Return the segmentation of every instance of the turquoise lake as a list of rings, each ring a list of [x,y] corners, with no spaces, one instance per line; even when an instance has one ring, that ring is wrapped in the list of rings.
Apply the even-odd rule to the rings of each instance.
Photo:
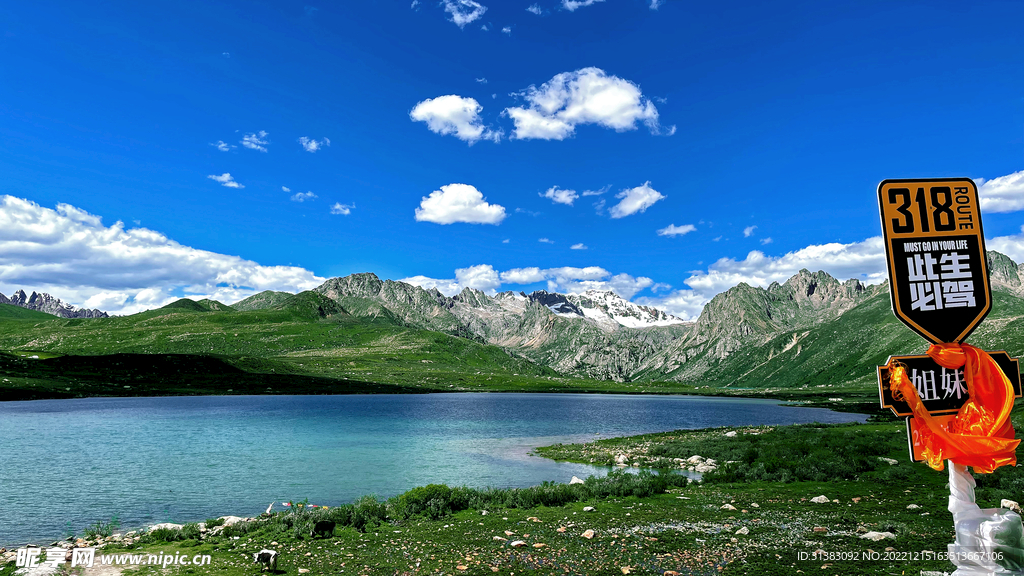
[[[337,505],[367,494],[388,497],[431,482],[478,487],[526,487],[546,481],[568,482],[572,476],[604,475],[609,468],[549,461],[529,454],[536,446],[653,432],[730,425],[771,425],[863,421],[866,416],[782,405],[774,401],[680,396],[553,394],[456,393],[412,395],[270,396],[119,398],[0,402],[0,546],[44,544],[116,515],[124,530],[159,522],[190,522],[223,515],[253,516],[274,502],[306,499],[315,504]]]

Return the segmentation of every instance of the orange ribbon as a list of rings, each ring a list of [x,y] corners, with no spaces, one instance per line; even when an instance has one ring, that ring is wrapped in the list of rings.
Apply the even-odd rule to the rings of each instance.
[[[1011,382],[987,352],[966,344],[946,343],[931,346],[927,353],[940,365],[948,369],[956,369],[963,365],[969,398],[946,428],[932,417],[924,406],[915,387],[907,376],[905,366],[895,363],[889,366],[890,386],[894,399],[906,401],[914,416],[923,427],[919,429],[919,440],[923,447],[922,453],[928,465],[936,470],[943,470],[943,461],[949,459],[960,465],[971,466],[978,473],[990,473],[1000,466],[1016,464],[1015,450],[1020,441],[1014,438],[1015,433],[1009,417],[1015,396]]]

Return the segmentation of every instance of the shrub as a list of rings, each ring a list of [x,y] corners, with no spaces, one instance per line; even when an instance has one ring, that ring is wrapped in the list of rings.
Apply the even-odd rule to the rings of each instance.
[[[211,529],[215,527],[223,525],[225,521],[223,518],[211,518],[213,519],[208,519],[203,523],[207,529]]]
[[[119,521],[116,515],[107,522],[98,521],[86,528],[84,532],[86,538],[88,539],[103,538],[111,536],[119,527]]]

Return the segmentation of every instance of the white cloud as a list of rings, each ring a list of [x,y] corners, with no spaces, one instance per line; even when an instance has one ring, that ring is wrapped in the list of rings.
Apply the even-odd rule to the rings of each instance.
[[[749,237],[753,234],[754,230],[758,227],[756,225],[752,225],[744,228],[743,233],[744,237]]]
[[[767,245],[772,243],[773,239],[771,237],[768,237],[761,239],[760,242],[763,245]]]
[[[639,212],[643,212],[652,205],[666,197],[651,187],[649,180],[643,184],[634,188],[624,190],[615,196],[621,201],[609,209],[610,216],[615,219],[625,217]]]
[[[654,307],[685,320],[696,320],[709,300],[704,295],[693,290],[676,290],[665,296],[661,297],[644,296],[636,299],[637,304]]]
[[[575,250],[587,250],[588,248],[585,244],[581,243],[576,243],[578,244],[573,244],[570,248],[570,249]]]
[[[605,0],[562,0],[562,4],[563,8],[569,11],[574,11],[579,8],[582,7],[590,6],[598,2],[602,2]]]
[[[543,238],[539,238],[538,241],[540,243],[550,244],[554,244],[555,242],[545,237]]]
[[[282,191],[286,192],[291,192],[291,189],[285,186],[282,186]]]
[[[397,280],[400,282],[421,287],[425,289],[435,288],[445,295],[450,297],[459,293],[461,288],[455,279],[437,279],[421,275],[417,275]]]
[[[510,35],[512,30],[511,26],[506,26],[502,28],[501,32],[506,34],[509,35]]]
[[[420,1],[418,0],[413,0],[410,6],[410,8],[415,10],[420,3]]]
[[[486,7],[473,0],[441,0],[445,11],[451,15],[450,21],[454,23],[461,28],[470,23],[480,18],[487,11]]]
[[[457,282],[460,286],[479,290],[493,295],[501,284],[498,272],[494,270],[491,265],[482,264],[465,268],[456,269],[455,273]]]
[[[234,180],[230,173],[224,173],[221,175],[208,175],[207,177],[219,183],[223,186],[231,188],[235,188],[240,189],[246,187]]]
[[[547,290],[567,293],[579,293],[589,290],[613,291],[628,300],[639,291],[654,284],[652,279],[644,277],[635,277],[624,273],[613,275],[605,269],[597,266],[583,267],[563,267],[543,269],[533,267],[512,269],[501,273],[500,278],[503,283],[516,284],[531,284],[547,280]]]
[[[652,10],[658,10],[661,5],[663,5],[665,0],[650,0],[649,8]]]
[[[1012,212],[1024,210],[1024,170],[982,182],[979,188],[979,199],[982,211],[995,213]]]
[[[305,151],[312,153],[316,152],[322,148],[330,146],[330,140],[325,137],[319,140],[311,139],[307,137],[300,137],[298,141]]]
[[[303,202],[306,200],[310,200],[318,198],[318,196],[310,191],[305,192],[307,193],[297,193],[291,196],[290,200],[297,202]]]
[[[244,135],[241,144],[245,147],[263,152],[267,152],[267,145],[269,144],[268,133],[265,131],[260,131],[257,133],[251,133]]]
[[[485,31],[489,31],[490,29],[490,25],[488,24],[485,24],[481,25],[481,30]]]
[[[654,104],[643,96],[639,87],[628,80],[607,74],[599,68],[592,67],[570,72],[560,73],[539,87],[531,86],[519,94],[529,103],[529,107],[511,107],[503,111],[515,122],[514,139],[547,139],[562,140],[573,135],[578,124],[595,124],[621,132],[635,129],[638,121],[643,122],[652,133],[659,133],[658,112]]]
[[[607,185],[596,191],[594,190],[587,190],[582,193],[582,196],[586,197],[591,196],[598,196],[602,195],[608,191],[612,187],[609,185]]]
[[[500,280],[505,283],[522,284],[529,284],[543,281],[546,277],[545,273],[538,267],[530,267],[526,268],[518,268],[505,271],[500,273]]]
[[[836,243],[809,246],[778,257],[767,256],[761,251],[751,251],[743,261],[724,257],[708,267],[707,271],[695,271],[684,281],[691,289],[677,290],[662,298],[645,297],[637,299],[637,303],[654,306],[685,319],[695,319],[705,304],[717,294],[725,291],[741,283],[766,288],[773,282],[783,283],[802,269],[814,271],[822,270],[842,281],[853,278],[872,284],[883,282],[886,278],[884,250],[881,237],[872,237],[860,242],[846,244]],[[1024,249],[1024,233],[1019,238]]]
[[[503,244],[507,244],[510,243],[510,239],[505,239],[501,241]]]
[[[1022,226],[1021,233],[1015,235],[996,237],[986,241],[986,249],[1000,252],[1008,256],[1016,262],[1020,263],[1024,263],[1024,226]]]
[[[487,84],[488,82],[487,78],[475,78],[475,81],[478,83],[483,84]]]
[[[100,218],[68,204],[58,204],[55,209],[44,208],[33,202],[10,196],[0,196],[0,292],[9,293],[20,288],[47,292],[75,305],[101,308],[114,313],[131,313],[163,305],[176,299],[175,293],[197,298],[208,297],[230,303],[266,289],[294,292],[313,288],[325,281],[307,269],[290,266],[264,266],[249,260],[181,245],[158,232],[144,228],[126,229],[121,221],[105,227]]]
[[[433,222],[439,224],[449,224],[457,222],[487,224],[499,224],[506,216],[505,207],[495,204],[490,204],[486,202],[481,192],[471,185],[454,183],[442,187],[421,200],[420,207],[415,210],[415,220]]]
[[[657,235],[662,236],[676,236],[683,235],[695,231],[696,227],[692,224],[688,224],[681,226],[676,226],[672,224],[664,228],[657,230]]]
[[[479,114],[482,110],[482,106],[474,99],[468,97],[464,98],[456,95],[445,95],[419,102],[410,113],[410,118],[414,121],[425,122],[430,130],[441,135],[454,135],[458,138],[472,144],[482,139],[497,142],[501,139],[502,132],[488,129],[483,124]]]
[[[840,279],[856,278],[867,283],[879,283],[886,279],[884,252],[881,237],[873,237],[863,241],[848,244],[836,243],[812,245],[779,257],[770,257],[759,251],[751,251],[744,260],[722,258],[710,266],[707,272],[696,272],[686,280],[686,284],[710,297],[742,282],[766,288],[772,282],[783,282],[804,268],[812,271],[823,270]]]
[[[539,194],[540,196],[551,200],[556,203],[572,206],[574,201],[580,196],[573,190],[561,189],[557,186],[553,186],[543,193]]]
[[[399,281],[429,289],[436,288],[445,295],[451,297],[468,288],[479,290],[491,295],[495,294],[497,289],[501,284],[498,274],[491,265],[482,264],[458,269],[455,272],[456,279],[436,279],[420,275],[404,278]]]
[[[334,203],[330,208],[330,213],[336,215],[349,215],[355,207],[354,203],[350,204]]]
[[[237,146],[227,144],[219,139],[216,143],[210,143],[210,145],[214,147],[223,152],[227,152],[236,147]]]
[[[541,8],[540,8],[538,4],[533,4],[526,8],[527,11],[532,13],[536,15],[541,15],[543,12]]]

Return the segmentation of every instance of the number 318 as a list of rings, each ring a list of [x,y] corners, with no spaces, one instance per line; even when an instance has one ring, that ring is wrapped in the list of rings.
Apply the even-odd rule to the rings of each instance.
[[[900,202],[896,209],[900,216],[892,219],[892,232],[899,234],[917,232],[915,216],[911,210],[912,204],[916,204],[916,208],[921,224],[921,231],[930,232],[933,226],[935,231],[952,231],[956,229],[955,217],[952,209],[953,197],[950,187],[930,187],[927,200],[924,187],[919,187],[913,197],[910,188],[892,188],[888,190],[888,202],[894,205]],[[930,217],[928,212],[929,204],[932,208]]]

